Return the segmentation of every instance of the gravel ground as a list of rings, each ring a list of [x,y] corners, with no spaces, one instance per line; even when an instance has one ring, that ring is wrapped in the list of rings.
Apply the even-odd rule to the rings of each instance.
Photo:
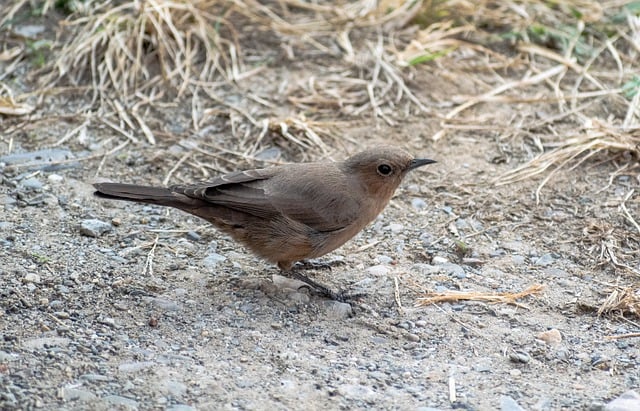
[[[91,163],[49,171],[41,166],[26,170],[5,167],[2,176],[0,248],[3,263],[0,272],[0,408],[5,409],[308,409],[432,409],[509,410],[604,409],[604,405],[640,385],[637,339],[608,340],[604,336],[637,331],[637,324],[617,317],[597,317],[593,310],[603,301],[605,286],[619,278],[608,265],[597,265],[597,255],[588,254],[582,226],[589,220],[625,225],[610,203],[629,189],[630,180],[621,179],[597,195],[593,187],[606,185],[606,174],[595,169],[588,177],[577,172],[559,179],[549,188],[547,205],[536,206],[530,194],[535,184],[495,188],[482,183],[501,170],[456,145],[443,151],[433,148],[428,154],[440,161],[438,165],[410,176],[382,216],[349,244],[322,259],[333,268],[308,272],[310,276],[334,287],[367,294],[351,306],[315,297],[202,222],[176,210],[93,198]],[[521,299],[522,306],[474,301],[415,306],[425,289],[440,291],[519,292],[534,284],[545,285],[542,295]],[[122,179],[148,174],[148,166],[115,162],[103,174],[112,173]],[[458,238],[468,246],[462,259]],[[141,156],[153,156],[151,148]]]

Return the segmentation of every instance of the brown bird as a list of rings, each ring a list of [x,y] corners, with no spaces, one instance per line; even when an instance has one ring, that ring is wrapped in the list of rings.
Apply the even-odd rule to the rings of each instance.
[[[115,183],[95,183],[96,196],[174,207],[205,219],[259,256],[277,265],[282,271],[290,271],[295,262],[322,256],[334,250],[356,235],[384,209],[407,172],[421,166],[434,163],[434,160],[415,158],[400,148],[385,146],[361,152],[341,162],[300,163],[236,172],[220,176],[211,181],[185,185],[174,185],[167,188]],[[332,297],[338,296],[316,282],[294,272],[294,276]]]

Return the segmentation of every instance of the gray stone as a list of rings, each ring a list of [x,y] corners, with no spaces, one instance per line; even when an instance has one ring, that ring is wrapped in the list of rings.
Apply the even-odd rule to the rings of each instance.
[[[508,396],[502,396],[500,399],[500,407],[501,411],[524,411],[524,408],[523,408],[512,398]]]
[[[380,264],[389,264],[393,262],[393,258],[389,257],[391,256],[383,255],[379,255],[374,259]]]
[[[56,174],[52,174],[48,176],[47,180],[52,184],[57,184],[61,183],[64,179],[64,177],[60,175]]]
[[[25,283],[39,283],[41,282],[41,278],[38,274],[32,273],[28,273],[23,277],[22,281]]]
[[[80,233],[83,235],[96,238],[112,230],[111,224],[97,219],[86,219],[81,222],[80,227]]]
[[[102,398],[102,400],[108,403],[119,407],[117,409],[137,410],[139,406],[138,407],[138,402],[132,399],[125,397],[117,395],[110,395]]]
[[[462,266],[452,263],[445,263],[441,264],[438,264],[437,268],[438,267],[439,267],[441,271],[445,272],[447,274],[459,279],[463,279],[466,278],[466,274]]]
[[[157,297],[144,297],[143,299],[144,301],[164,310],[169,311],[179,311],[182,307],[177,303],[171,300],[165,298]]]
[[[43,186],[43,183],[38,179],[34,177],[32,177],[21,181],[21,186],[28,189],[35,190],[41,190]]]
[[[93,401],[97,398],[95,394],[87,390],[77,388],[65,387],[62,392],[63,394],[63,398],[67,401],[77,401],[84,402]]]
[[[166,380],[163,384],[163,388],[168,395],[179,398],[185,395],[187,391],[187,386],[183,383],[178,381],[172,380]]]
[[[385,227],[385,229],[390,231],[395,234],[397,234],[403,231],[404,230],[404,226],[402,224],[396,223],[392,223]]]
[[[376,265],[370,267],[366,269],[366,272],[370,275],[378,277],[386,276],[389,272],[389,268],[387,266],[383,265]]]
[[[4,163],[8,165],[27,163],[34,163],[39,164],[60,161],[74,158],[73,154],[68,150],[62,149],[44,149],[25,153],[16,153],[0,156],[0,163]]]
[[[418,198],[414,198],[411,202],[412,207],[417,210],[421,210],[425,208],[427,205],[427,203],[422,199]]]
[[[379,399],[380,395],[371,388],[360,384],[343,384],[337,387],[338,393],[347,399],[354,400],[359,400],[364,401],[369,403],[373,403]]]
[[[46,28],[44,25],[19,25],[21,26],[16,26],[13,30],[15,34],[24,37],[31,39],[37,39],[38,35],[44,32]]]
[[[123,363],[119,365],[118,369],[120,372],[127,373],[136,372],[148,368],[153,367],[154,363],[150,361],[144,361],[140,362],[135,362]]]
[[[166,411],[196,411],[197,409],[191,406],[184,404],[176,404],[166,408]]]
[[[640,394],[635,391],[631,390],[622,394],[622,395],[606,404],[605,411],[635,411],[640,410]]]
[[[352,314],[352,308],[350,304],[331,300],[324,303],[328,318],[339,319],[349,318]]]
[[[264,161],[273,161],[279,159],[281,156],[281,150],[277,147],[269,147],[256,154],[255,157],[256,159]]]
[[[533,261],[534,264],[540,266],[547,266],[553,263],[555,259],[554,258],[550,253],[545,253],[545,254],[539,257]]]
[[[212,268],[216,266],[218,263],[223,262],[227,259],[226,257],[220,254],[216,253],[210,253],[208,256],[203,259],[203,264],[207,266]]]

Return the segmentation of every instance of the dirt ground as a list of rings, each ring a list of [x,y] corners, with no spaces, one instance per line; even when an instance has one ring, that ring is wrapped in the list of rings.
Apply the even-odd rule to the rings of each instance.
[[[531,125],[558,115],[558,103],[497,102],[474,105],[463,114],[475,127],[453,126],[436,142],[445,115],[464,99],[487,91],[486,85],[523,79],[526,69],[516,67],[506,72],[453,75],[452,66],[465,70],[475,57],[467,49],[412,71],[411,88],[426,107],[421,112],[409,100],[384,108],[388,121],[369,112],[353,117],[338,108],[328,151],[297,146],[276,133],[267,133],[254,157],[239,159],[238,136],[248,130],[239,116],[211,114],[207,127],[194,132],[188,105],[154,107],[145,117],[158,137],[157,144],[127,142],[127,137],[96,121],[60,145],[55,143],[85,120],[73,112],[89,103],[91,96],[80,93],[44,96],[30,122],[6,116],[0,122],[5,131],[0,147],[0,409],[83,410],[346,409],[597,410],[629,390],[640,390],[639,337],[611,338],[640,331],[637,314],[616,310],[600,315],[596,312],[613,293],[638,287],[640,233],[630,220],[640,221],[640,166],[630,153],[603,152],[572,168],[566,166],[545,184],[536,200],[536,189],[551,170],[512,184],[496,185],[501,176],[539,155],[541,143],[549,150],[547,136],[579,131],[585,125],[570,116],[536,128]],[[320,261],[332,263],[331,269],[309,271],[310,276],[336,289],[367,293],[350,307],[315,296],[280,277],[277,268],[261,261],[199,219],[175,210],[95,198],[91,183],[99,178],[149,185],[193,181],[233,169],[268,166],[272,160],[338,159],[384,141],[439,162],[410,174],[384,213],[357,237]],[[291,115],[290,95],[304,91],[310,77],[326,74],[320,58],[298,58],[290,64],[272,64],[228,95],[245,105],[246,90],[276,105],[268,110],[274,116]],[[513,304],[478,300],[419,304],[427,292],[521,293],[536,284],[544,289]],[[625,116],[615,99],[603,96],[587,109],[594,117]],[[549,92],[543,83],[528,92]],[[45,149],[40,155],[16,156]],[[281,49],[273,55],[287,61]]]

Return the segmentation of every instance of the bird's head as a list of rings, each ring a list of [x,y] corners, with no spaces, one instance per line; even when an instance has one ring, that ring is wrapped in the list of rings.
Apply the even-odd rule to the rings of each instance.
[[[436,162],[436,161],[428,159],[421,159],[415,158],[410,154],[404,150],[393,146],[382,146],[375,148],[366,150],[355,155],[344,161],[344,171],[349,175],[355,176],[366,189],[369,194],[377,198],[386,200],[390,199],[406,174],[413,169]]]

